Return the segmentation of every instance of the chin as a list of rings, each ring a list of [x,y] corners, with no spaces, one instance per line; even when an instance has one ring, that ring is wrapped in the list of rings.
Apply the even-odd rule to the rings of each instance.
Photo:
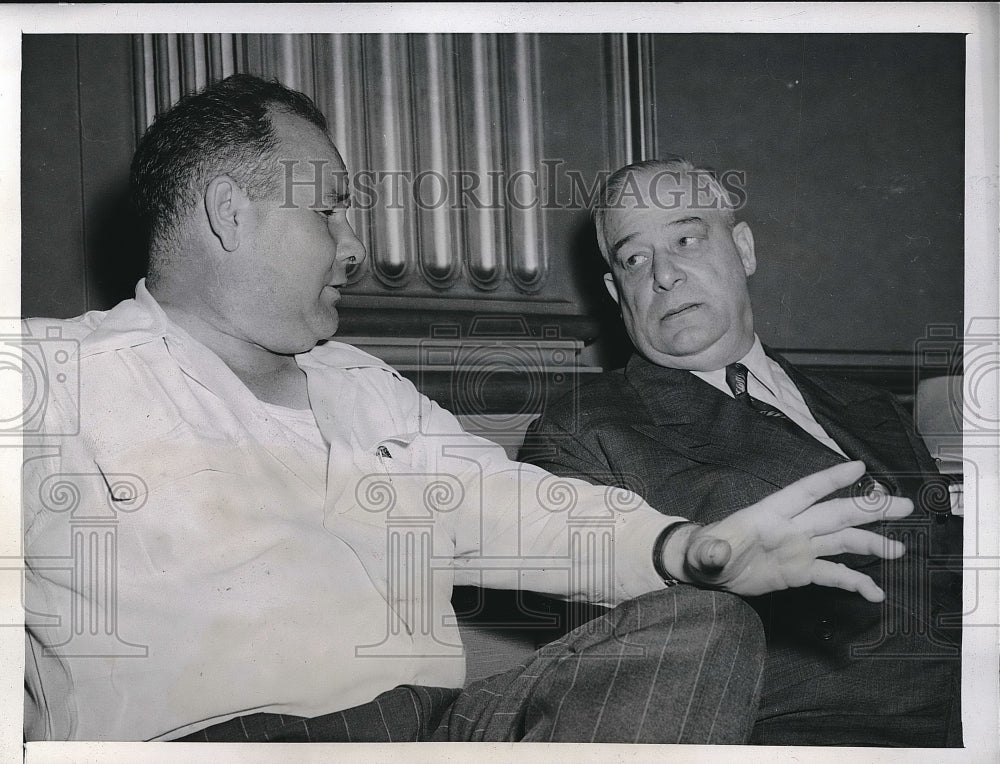
[[[316,314],[313,319],[308,329],[312,331],[308,332],[317,342],[329,339],[339,330],[339,315],[336,310],[332,310],[326,309]]]
[[[335,335],[339,328],[339,320],[336,316],[332,321],[328,322],[327,327],[328,331],[322,339],[329,339]]]
[[[308,352],[318,345],[332,338],[338,328],[336,322],[324,322],[323,324],[305,328],[294,340],[289,342],[282,354],[291,355],[296,355]]]
[[[657,351],[663,354],[675,357],[693,356],[707,351],[714,345],[718,338],[710,336],[705,332],[695,328],[680,331],[667,341],[662,341],[653,346]]]

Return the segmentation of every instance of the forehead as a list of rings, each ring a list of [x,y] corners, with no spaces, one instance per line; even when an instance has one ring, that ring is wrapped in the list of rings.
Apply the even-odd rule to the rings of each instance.
[[[278,141],[277,158],[286,172],[291,172],[296,181],[321,181],[332,190],[342,190],[347,184],[347,171],[343,159],[327,135],[317,126],[300,116],[282,112],[271,112],[270,119]]]
[[[672,224],[697,218],[710,225],[725,219],[725,213],[717,191],[708,182],[709,175],[673,170],[649,171],[630,174],[605,213],[605,227],[609,244],[613,244],[620,236],[643,231],[652,228],[659,229]]]

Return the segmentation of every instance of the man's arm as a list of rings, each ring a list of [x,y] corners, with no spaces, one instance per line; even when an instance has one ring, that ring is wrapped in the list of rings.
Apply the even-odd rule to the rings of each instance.
[[[855,461],[814,474],[719,522],[703,527],[692,525],[675,533],[663,549],[667,573],[680,580],[750,596],[811,583],[857,591],[871,601],[880,601],[884,595],[869,577],[820,557],[852,552],[891,558],[903,554],[903,546],[873,533],[854,528],[881,518],[905,516],[912,511],[912,504],[903,498],[879,502],[884,509],[876,519],[869,509],[846,498],[817,504],[825,495],[852,484],[864,473],[864,465]],[[563,545],[570,513],[554,511],[555,507],[537,507],[545,492],[541,488],[551,476],[539,470],[509,462],[496,452],[479,462],[485,471],[484,506],[490,510],[486,528],[513,530],[498,514],[511,518],[520,511],[520,528],[533,527],[526,552],[538,554],[532,543],[545,539]],[[635,574],[636,581],[618,581],[619,593],[634,597],[661,583],[651,573],[654,540],[664,527],[680,520],[659,514],[636,496],[632,502],[619,498],[631,519],[615,524],[615,572]],[[612,509],[606,488],[576,485],[576,517],[592,502],[595,519]],[[500,488],[512,472],[517,472],[517,501],[496,502],[498,496],[512,497],[508,489]],[[437,407],[432,407],[439,426],[452,423],[450,414]],[[508,512],[496,513],[498,507],[506,507]]]

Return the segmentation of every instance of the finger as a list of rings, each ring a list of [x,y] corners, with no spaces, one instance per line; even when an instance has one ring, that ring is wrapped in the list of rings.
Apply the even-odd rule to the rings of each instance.
[[[895,559],[905,553],[905,547],[902,543],[871,532],[854,528],[849,528],[837,532],[813,538],[811,542],[815,556],[820,557],[830,556],[845,553],[872,555],[887,559]]]
[[[891,519],[895,519],[907,516],[913,511],[913,503],[908,499],[883,495],[880,499],[877,507],[870,507],[853,498],[831,500],[817,504],[800,514],[794,520],[800,530],[812,536],[820,536],[846,528]]]
[[[886,594],[868,576],[853,570],[841,564],[823,560],[817,560],[813,565],[811,571],[811,579],[812,583],[824,586],[839,588],[844,590],[857,592],[867,600],[871,602],[880,602],[884,600]]]
[[[732,549],[729,543],[724,540],[710,536],[694,539],[688,550],[688,564],[696,570],[710,576],[717,576],[729,562],[732,556]]]
[[[837,465],[800,479],[761,501],[755,506],[765,506],[776,511],[782,517],[791,518],[829,494],[850,485],[864,474],[866,468],[862,462],[853,461]]]

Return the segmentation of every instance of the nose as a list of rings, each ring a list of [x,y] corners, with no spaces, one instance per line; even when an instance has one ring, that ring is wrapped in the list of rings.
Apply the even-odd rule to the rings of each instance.
[[[668,291],[684,281],[686,276],[668,252],[655,252],[653,258],[653,286],[655,291]]]
[[[345,217],[342,221],[331,222],[330,228],[331,236],[335,244],[336,254],[336,263],[346,269],[350,267],[357,267],[363,263],[367,255],[366,248],[357,236],[353,228]]]

